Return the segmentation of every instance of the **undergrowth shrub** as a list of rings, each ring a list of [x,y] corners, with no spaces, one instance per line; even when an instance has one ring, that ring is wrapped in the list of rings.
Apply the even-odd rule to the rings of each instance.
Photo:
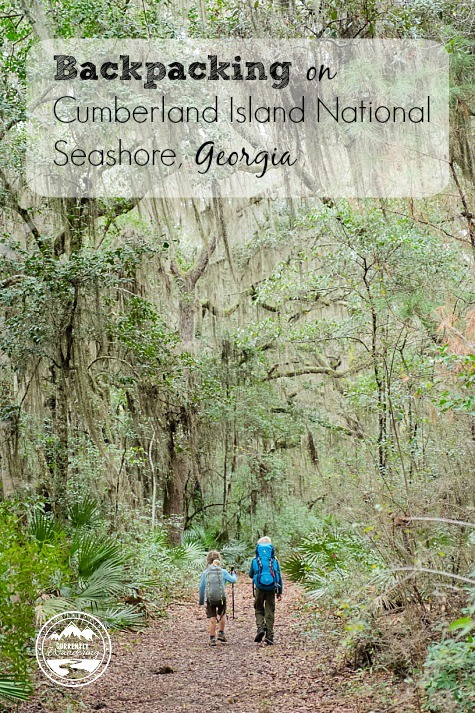
[[[453,622],[444,633],[443,640],[430,646],[424,668],[424,672],[421,683],[425,696],[424,710],[448,713],[457,712],[472,713],[475,709],[475,590],[471,591],[470,604],[463,612],[465,616]]]
[[[205,562],[206,550],[196,538],[184,539],[180,547],[169,546],[165,529],[158,527],[153,531],[138,528],[134,533],[110,533],[96,501],[88,496],[71,504],[64,522],[57,520],[38,502],[17,503],[5,502],[0,504],[0,699],[10,701],[26,699],[32,691],[31,676],[36,667],[34,659],[34,640],[36,631],[44,621],[62,611],[73,610],[89,612],[98,617],[110,629],[143,627],[145,617],[151,614],[162,613],[172,598],[179,596],[193,584]]]
[[[317,528],[298,545],[292,555],[284,561],[284,570],[291,579],[303,585],[314,608],[313,620],[316,632],[322,623],[321,616],[326,617],[329,628],[336,625],[340,634],[335,644],[335,666],[357,668],[378,666],[400,677],[412,676],[416,666],[421,666],[425,658],[428,646],[437,636],[435,625],[445,615],[440,609],[427,607],[430,588],[409,578],[392,571],[383,558],[355,528],[341,525],[333,516],[325,516],[319,520]]]
[[[41,539],[33,538],[28,531],[25,515],[18,504],[10,502],[0,503],[0,696],[8,700],[25,698],[30,689],[29,678],[32,668],[32,649],[35,630],[35,608],[38,604],[41,593],[53,590],[68,573],[68,565],[66,551],[66,543],[59,533],[51,531]]]
[[[199,539],[184,535],[181,545],[173,547],[169,546],[167,530],[158,526],[153,532],[147,531],[142,532],[137,538],[137,551],[136,564],[138,577],[151,577],[155,583],[148,596],[151,607],[155,612],[162,612],[168,605],[172,599],[188,595],[191,586],[195,586],[198,573],[204,566],[206,555],[206,550]]]
[[[203,559],[202,564],[204,564],[207,551],[216,549],[221,552],[223,564],[226,567],[234,566],[240,568],[245,567],[254,550],[253,545],[245,540],[230,540],[221,545],[218,537],[219,533],[214,527],[206,528],[202,526],[197,526],[188,530],[183,533],[183,543],[189,546],[193,543],[200,548],[203,553]]]
[[[352,594],[374,569],[381,565],[381,560],[366,545],[358,533],[347,527],[341,526],[333,516],[325,516],[316,521],[312,532],[301,540],[300,544],[294,547],[291,555],[285,558],[283,566],[284,572],[294,581],[304,586],[312,599],[317,600],[325,596],[336,602],[347,595]]]

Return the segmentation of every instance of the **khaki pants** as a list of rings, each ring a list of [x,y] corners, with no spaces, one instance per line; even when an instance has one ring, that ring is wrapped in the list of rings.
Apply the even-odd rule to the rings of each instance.
[[[255,599],[254,604],[257,628],[266,628],[266,632],[269,637],[273,637],[274,629],[275,607],[275,600],[276,596],[274,590],[270,591],[262,590],[256,587],[255,590]]]

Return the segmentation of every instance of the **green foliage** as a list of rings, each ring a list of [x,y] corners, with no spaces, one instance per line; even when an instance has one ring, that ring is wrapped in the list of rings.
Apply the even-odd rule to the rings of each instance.
[[[453,387],[450,389],[444,389],[440,395],[438,400],[438,404],[443,411],[452,411],[461,413],[465,413],[471,416],[475,416],[475,397],[473,392],[473,388],[475,383],[475,354],[470,354],[462,355],[451,353],[448,348],[445,346],[439,350],[439,360],[444,369],[452,378]],[[444,386],[448,379],[444,378]]]
[[[40,355],[55,358],[54,347],[74,309],[75,302],[79,293],[99,286],[105,289],[120,285],[127,275],[132,273],[145,255],[153,251],[142,239],[132,244],[126,241],[118,247],[95,250],[85,247],[70,255],[68,260],[60,260],[51,252],[50,241],[47,237],[42,244],[28,251],[17,246],[10,259],[2,263],[1,276],[12,283],[9,287],[0,291],[0,306],[6,311],[5,328],[2,332],[0,345],[16,366],[24,365],[29,358]]]
[[[154,610],[162,611],[174,597],[179,597],[184,594],[188,596],[190,588],[196,584],[198,574],[204,566],[206,549],[196,535],[184,535],[182,544],[177,546],[170,546],[167,532],[160,527],[156,527],[154,531],[143,531],[137,534],[138,544],[135,561],[136,577],[153,580],[154,585],[148,595]]]
[[[68,573],[67,551],[64,542],[40,513],[35,513],[32,519],[32,524],[37,526],[29,537],[22,507],[13,503],[0,503],[0,619],[2,623],[0,631],[0,661],[3,673],[16,679],[26,680],[31,666],[28,656],[35,629],[35,608],[39,603],[40,595],[57,587],[59,583]],[[34,538],[35,531],[39,539]]]
[[[43,510],[38,503],[28,503],[28,516],[22,504],[0,503],[0,618],[2,622],[0,633],[0,661],[5,679],[0,679],[0,696],[14,698],[27,697],[30,691],[29,678],[32,668],[31,651],[37,624],[60,612],[72,609],[96,614],[110,629],[142,627],[147,603],[157,610],[162,610],[171,596],[189,586],[189,576],[203,566],[205,551],[199,543],[191,540],[178,547],[169,547],[165,531],[158,529],[151,535],[138,535],[138,542],[131,536],[119,538],[106,534],[95,500],[87,496],[69,506],[69,519],[61,523]]]
[[[465,616],[453,622],[448,631],[441,642],[433,644],[429,648],[421,684],[426,696],[425,710],[447,713],[451,711],[460,711],[466,713],[471,713],[475,708],[475,597],[472,591],[472,604],[464,610]],[[454,638],[449,638],[449,633],[453,634]]]
[[[231,540],[220,549],[223,561],[226,568],[233,566],[236,568],[240,568],[245,569],[248,562],[254,551],[253,543],[248,543],[244,541]]]
[[[353,531],[347,527],[343,526],[331,515],[318,520],[318,527],[297,546],[294,553],[285,559],[284,570],[292,580],[301,583],[308,591],[311,597],[317,599],[329,595],[334,597],[341,596],[353,588],[355,582],[350,579],[355,569],[369,573],[378,560],[360,537]]]
[[[253,550],[252,545],[244,540],[230,540],[222,545],[219,540],[220,530],[212,526],[195,526],[194,528],[184,531],[182,540],[185,547],[192,545],[196,547],[198,555],[195,560],[196,567],[204,567],[207,552],[214,549],[220,551],[222,558],[223,565],[226,567],[235,566],[243,566],[247,561]]]

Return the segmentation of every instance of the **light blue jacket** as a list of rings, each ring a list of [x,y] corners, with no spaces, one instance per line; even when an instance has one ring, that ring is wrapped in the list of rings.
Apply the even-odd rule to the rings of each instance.
[[[199,589],[199,605],[203,605],[205,602],[206,571],[206,570],[202,574]],[[225,587],[227,582],[234,584],[237,582],[237,575],[229,573],[223,568],[222,571],[223,585],[223,589],[225,592]]]

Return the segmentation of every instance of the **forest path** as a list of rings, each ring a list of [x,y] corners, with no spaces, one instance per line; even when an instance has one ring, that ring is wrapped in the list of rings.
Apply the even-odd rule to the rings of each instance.
[[[330,652],[323,652],[314,644],[300,635],[295,611],[300,594],[294,585],[286,583],[283,600],[276,604],[275,646],[268,647],[254,643],[255,627],[253,603],[250,580],[243,574],[235,588],[235,621],[231,617],[231,586],[227,587],[229,618],[226,628],[228,643],[209,647],[205,610],[194,602],[172,605],[169,619],[156,621],[141,633],[121,635],[113,638],[114,653],[108,671],[99,680],[79,694],[78,698],[87,711],[103,710],[107,713],[174,713],[180,711],[238,711],[246,713],[304,713],[308,711],[323,713],[357,713],[372,709],[340,698],[336,678],[320,664],[330,657]],[[163,667],[170,667],[174,673],[159,673]]]

